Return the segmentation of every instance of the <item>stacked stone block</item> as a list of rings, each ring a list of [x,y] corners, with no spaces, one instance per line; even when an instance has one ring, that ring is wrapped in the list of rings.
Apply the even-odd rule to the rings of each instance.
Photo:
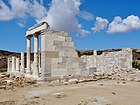
[[[97,57],[97,71],[102,72],[108,73],[110,72],[114,72],[118,70],[125,69],[131,69],[132,67],[132,49],[123,49],[122,51],[109,53],[110,54],[105,54],[98,56]]]
[[[83,65],[80,69],[80,65],[82,64],[82,59],[78,57],[77,53],[74,47],[74,43],[72,42],[72,38],[68,36],[68,34],[62,31],[58,31],[48,30],[44,33],[45,43],[45,48],[46,70],[46,74],[49,74],[46,76],[52,76],[50,77],[57,76],[61,76],[76,75],[80,75],[81,69],[83,69]],[[44,40],[43,38],[42,40]]]
[[[95,56],[94,55],[88,56],[84,55],[83,57],[82,55],[83,62],[85,65],[86,69],[82,71],[81,75],[82,74],[83,75],[84,74],[89,75],[93,75],[94,73],[94,71],[95,73],[97,68],[96,67],[96,63]]]
[[[104,53],[102,55],[98,55],[95,53],[96,54],[89,56],[85,56],[87,55],[82,56],[83,60],[83,63],[84,61],[86,67],[85,71],[81,71],[88,74],[86,75],[91,75],[95,72],[100,72],[110,74],[112,72],[119,71],[117,70],[131,69],[132,67],[132,49],[128,48],[126,49],[122,49],[122,51],[116,52]]]

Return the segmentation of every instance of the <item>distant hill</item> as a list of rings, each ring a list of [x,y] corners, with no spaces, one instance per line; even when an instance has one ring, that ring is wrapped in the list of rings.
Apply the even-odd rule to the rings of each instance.
[[[95,50],[77,50],[78,55],[79,57],[83,55],[93,55],[93,51]],[[138,60],[140,60],[140,49],[133,49],[133,61]],[[106,52],[114,52],[123,50],[121,49],[110,49],[108,50],[98,50],[97,53],[99,55],[103,53],[104,52],[108,53]]]
[[[4,50],[0,50],[0,56],[5,56],[13,54],[13,52],[6,51]]]
[[[93,51],[95,50],[77,50],[78,55],[79,57],[83,55],[93,55]],[[99,50],[97,51],[97,55],[99,55],[103,53],[104,52],[112,52],[121,51],[121,49],[114,49],[110,50]]]

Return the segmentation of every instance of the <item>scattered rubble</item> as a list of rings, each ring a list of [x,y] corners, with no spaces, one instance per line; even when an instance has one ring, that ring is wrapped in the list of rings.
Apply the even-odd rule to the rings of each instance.
[[[23,76],[18,76],[16,77],[15,75],[11,75],[6,73],[2,73],[1,75],[0,73],[0,89],[8,90],[12,90],[16,87],[22,87],[34,84],[38,83],[37,82],[36,80],[31,80],[33,79],[26,78]]]
[[[73,76],[61,78],[52,78],[54,79],[49,78],[49,81],[48,81],[51,86],[60,85],[64,85],[77,84],[83,82],[88,82],[102,80],[117,80],[117,83],[127,84],[126,80],[127,81],[131,81],[140,82],[140,70],[136,69],[132,68],[134,69],[127,70],[129,69],[126,70],[122,70],[114,71],[110,73],[96,72],[92,75],[90,76]],[[37,81],[29,78],[25,78],[24,76],[17,76],[6,73],[2,73],[1,75],[0,73],[0,89],[8,90],[12,90],[16,87],[23,87],[27,86],[32,85],[35,87],[38,87]],[[103,84],[98,84],[101,86],[103,86]]]
[[[98,101],[95,97],[94,102],[98,102]]]
[[[0,102],[0,105],[15,105],[15,101],[2,101],[4,102]]]

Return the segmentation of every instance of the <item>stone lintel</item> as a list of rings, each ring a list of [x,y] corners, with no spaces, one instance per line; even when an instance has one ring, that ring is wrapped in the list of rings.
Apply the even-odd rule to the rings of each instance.
[[[44,30],[48,28],[49,28],[49,26],[46,22],[42,22],[42,23],[36,25],[28,29],[28,31],[26,33],[26,37],[29,36],[33,36],[35,34],[40,34],[42,30]]]

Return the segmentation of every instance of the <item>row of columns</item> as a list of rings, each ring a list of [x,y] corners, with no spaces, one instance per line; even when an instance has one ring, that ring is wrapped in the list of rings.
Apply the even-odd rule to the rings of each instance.
[[[40,55],[39,50],[39,45],[38,41],[39,43],[38,36],[40,35],[36,34],[34,36],[34,58],[33,67],[33,71],[31,71],[31,40],[32,36],[28,36],[26,37],[27,41],[27,51],[26,66],[26,71],[25,68],[25,60],[23,51],[21,54],[21,60],[18,58],[13,56],[12,58],[8,58],[7,63],[8,64],[7,67],[8,72],[14,73],[18,73],[19,72],[23,74],[26,73],[28,75],[32,75],[32,77],[39,77],[39,66],[40,66],[39,62],[40,64],[39,59],[40,56],[39,53]]]
[[[32,35],[34,36],[34,59],[33,66],[34,64],[33,76],[35,77],[39,77],[39,45],[38,41],[39,43],[38,38],[39,35],[37,34]],[[28,36],[26,37],[27,41],[27,74],[31,74],[31,40],[32,36]]]
[[[25,73],[24,60],[24,54],[22,51],[21,56],[21,61],[20,58],[18,58],[14,56],[12,58],[8,58],[7,63],[8,64],[7,67],[8,72],[13,73],[19,73],[17,72]]]
[[[46,72],[46,64],[45,55],[46,57],[45,50],[46,49],[44,44],[43,46],[42,44],[46,42],[45,40],[45,36],[44,33],[46,33],[45,29],[46,30],[50,28],[49,27],[48,23],[44,22],[41,23],[36,25],[28,29],[28,31],[26,31],[27,47],[26,64],[26,68],[25,70],[24,60],[23,62],[24,58],[23,55],[25,54],[21,53],[21,63],[20,72],[22,72],[28,74],[33,76],[31,77],[39,77],[39,69],[41,65],[41,77],[43,77],[44,79]],[[14,71],[14,69],[17,69],[18,71],[19,67],[18,63],[20,62],[19,59],[15,59],[17,60],[15,62],[14,58],[11,59],[12,63],[12,65],[10,62],[9,64],[10,60],[8,58],[8,67],[10,67],[10,64],[11,64],[12,71]],[[31,67],[31,38],[34,37],[34,55],[33,70]],[[41,35],[41,50],[42,52],[43,50],[43,55],[41,51],[41,59],[42,58],[40,62],[40,58],[39,47],[38,38],[39,34],[43,34]],[[10,68],[8,68],[8,70],[9,72]],[[17,63],[16,65],[14,64]]]

